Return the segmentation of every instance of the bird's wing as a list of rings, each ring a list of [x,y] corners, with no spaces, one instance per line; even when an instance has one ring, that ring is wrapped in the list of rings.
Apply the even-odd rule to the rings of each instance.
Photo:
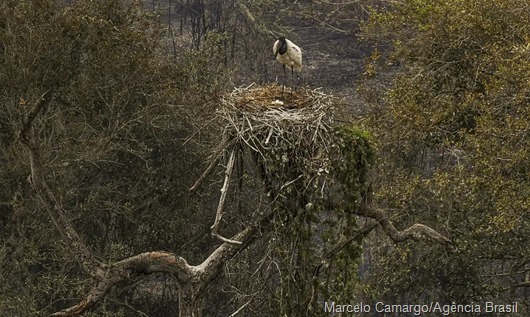
[[[295,65],[294,65],[297,70],[300,70],[302,66],[302,53],[301,49],[297,46],[293,44],[291,48],[292,50],[293,61]]]

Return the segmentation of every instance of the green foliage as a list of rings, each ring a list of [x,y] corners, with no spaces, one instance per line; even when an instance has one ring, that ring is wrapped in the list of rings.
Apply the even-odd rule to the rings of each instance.
[[[362,250],[360,246],[362,237],[348,244],[322,260],[321,257],[353,234],[358,226],[356,217],[351,211],[368,189],[368,174],[374,164],[375,148],[370,132],[355,126],[339,126],[332,133],[334,151],[330,152],[331,168],[330,176],[333,180],[321,183],[328,185],[315,186],[316,191],[307,191],[303,194],[306,198],[302,202],[311,201],[311,205],[299,206],[301,210],[289,224],[287,235],[289,244],[285,251],[287,256],[286,261],[281,267],[288,268],[282,275],[281,313],[290,316],[318,316],[320,312],[320,303],[314,300],[315,294],[323,298],[340,302],[348,302],[353,300],[359,287],[358,266]],[[326,194],[322,198],[321,188],[326,188]],[[334,191],[339,188],[343,189],[341,195]],[[321,179],[328,179],[324,172]]]
[[[369,92],[376,109],[365,124],[372,127],[381,147],[376,179],[377,190],[375,194],[378,204],[397,211],[394,222],[405,226],[417,221],[424,222],[449,235],[457,245],[455,253],[426,251],[411,245],[391,248],[393,255],[412,251],[413,259],[380,255],[380,263],[373,274],[391,267],[399,272],[376,286],[389,297],[396,298],[388,289],[411,298],[420,294],[449,301],[501,298],[510,301],[521,299],[522,289],[516,287],[509,293],[510,287],[524,280],[529,268],[520,266],[530,255],[530,230],[528,218],[530,190],[529,167],[530,157],[530,139],[528,135],[530,113],[527,101],[530,91],[527,84],[530,77],[528,41],[530,37],[530,18],[523,8],[527,7],[526,1],[428,1],[411,0],[392,3],[386,10],[374,14],[364,30],[365,36],[382,42],[391,47],[376,63],[375,79],[366,79],[361,91]],[[383,78],[382,70],[393,75],[385,89],[372,83]],[[424,276],[420,283],[411,286],[402,280],[413,275]],[[465,278],[454,278],[463,271],[468,272]],[[504,277],[507,271],[511,281]]]
[[[369,189],[368,176],[374,165],[376,154],[375,142],[370,132],[355,125],[348,126],[344,125],[334,128],[334,139],[338,152],[332,162],[332,174],[342,191],[342,195],[336,207],[332,210],[333,216],[326,217],[321,226],[323,230],[323,238],[327,243],[328,248],[335,246],[353,235],[358,225],[357,218],[352,212],[359,204]],[[318,289],[326,300],[342,303],[355,301],[361,284],[358,273],[362,252],[361,244],[362,236],[357,238],[333,255],[322,269],[324,274],[316,281],[319,285]]]
[[[345,194],[347,200],[353,203],[357,203],[362,195],[367,189],[368,175],[375,161],[375,147],[373,138],[367,130],[363,130],[356,126],[341,126],[335,129],[337,144],[340,152],[339,159],[334,161],[334,173],[340,184]]]

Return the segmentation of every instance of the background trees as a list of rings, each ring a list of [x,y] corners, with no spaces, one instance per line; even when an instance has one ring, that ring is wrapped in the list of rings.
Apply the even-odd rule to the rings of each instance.
[[[191,173],[201,162],[193,148],[184,149],[183,141],[191,135],[193,121],[188,120],[189,113],[205,111],[205,103],[220,90],[222,71],[214,71],[220,62],[207,44],[192,52],[182,52],[177,63],[165,51],[165,32],[155,16],[137,3],[94,1],[65,6],[54,1],[6,1],[1,4],[0,41],[1,118],[2,202],[2,289],[0,299],[3,315],[27,316],[52,312],[65,305],[64,299],[79,298],[91,286],[80,271],[76,259],[51,229],[50,219],[42,212],[28,181],[29,172],[25,152],[16,139],[22,117],[44,92],[53,92],[53,101],[39,120],[35,122],[43,159],[46,164],[48,181],[83,239],[104,260],[118,259],[144,250],[173,249],[175,245],[186,247],[192,259],[201,255],[193,251],[206,241],[197,238],[196,233],[209,228],[196,211],[197,198],[187,197],[184,204],[183,195],[195,175]],[[109,303],[124,302],[128,298],[143,296],[133,287],[108,298]],[[173,296],[169,291],[157,293],[160,299]],[[155,311],[162,313],[164,306],[158,303]],[[196,95],[187,93],[191,87],[200,93]],[[203,76],[209,70],[216,76]]]
[[[528,104],[529,49],[528,4],[523,1],[404,1],[394,2],[380,13],[374,14],[364,28],[365,36],[391,48],[382,54],[375,53],[365,75],[387,80],[388,88],[371,84],[369,78],[362,86],[365,96],[372,101],[373,113],[365,119],[379,141],[381,158],[376,179],[375,196],[379,204],[394,211],[394,220],[400,223],[408,223],[419,218],[443,225],[444,230],[454,241],[456,248],[450,252],[443,250],[424,250],[422,245],[380,246],[371,249],[376,260],[369,281],[378,290],[377,295],[396,300],[416,300],[436,298],[447,301],[476,301],[491,299],[510,302],[518,299],[528,305],[527,293],[529,248],[530,140],[528,133],[530,122],[530,108]],[[390,268],[399,274],[381,275]]]

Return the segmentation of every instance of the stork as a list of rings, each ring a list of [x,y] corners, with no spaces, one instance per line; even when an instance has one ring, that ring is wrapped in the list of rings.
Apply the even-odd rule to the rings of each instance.
[[[286,77],[286,66],[291,68],[291,75],[292,73],[291,81],[294,77],[294,70],[300,71],[302,66],[302,52],[300,48],[292,42],[284,37],[279,37],[277,41],[273,44],[273,52],[277,60],[282,63],[285,77]],[[291,94],[292,92],[292,81],[291,83]],[[283,90],[285,84],[282,88],[282,96],[283,94]]]

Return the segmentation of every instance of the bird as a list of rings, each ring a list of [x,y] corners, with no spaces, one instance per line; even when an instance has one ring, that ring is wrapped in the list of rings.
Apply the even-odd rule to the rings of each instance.
[[[283,66],[285,77],[286,75],[286,66],[291,68],[292,79],[294,76],[294,70],[301,71],[302,65],[302,52],[300,48],[291,41],[282,36],[277,39],[273,46],[273,52],[276,58]],[[282,88],[282,96],[283,94],[283,87]]]

